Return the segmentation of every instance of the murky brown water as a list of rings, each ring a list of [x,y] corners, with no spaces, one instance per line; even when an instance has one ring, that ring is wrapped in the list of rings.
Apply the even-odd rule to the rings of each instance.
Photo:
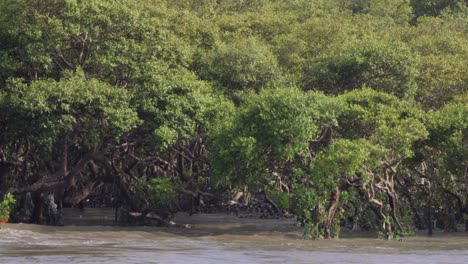
[[[191,217],[179,215],[177,219],[180,223],[191,223],[192,229],[135,227],[131,228],[96,226],[79,226],[51,227],[20,224],[2,224],[0,231],[0,263],[156,263],[328,263],[468,263],[468,233],[451,234],[439,233],[432,237],[420,236],[406,238],[402,241],[383,241],[372,238],[373,234],[345,234],[344,238],[337,240],[305,241],[300,238],[301,230],[293,226],[293,220],[283,220],[239,219],[231,216],[216,215],[198,215]]]

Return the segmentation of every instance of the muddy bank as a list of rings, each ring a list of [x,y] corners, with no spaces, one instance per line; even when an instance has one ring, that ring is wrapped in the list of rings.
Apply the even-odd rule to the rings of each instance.
[[[81,217],[73,215],[84,221],[62,226],[47,226],[43,225],[2,223],[0,229],[21,230],[42,233],[53,233],[68,232],[72,233],[89,232],[126,232],[154,234],[165,236],[201,237],[206,236],[228,236],[233,238],[237,236],[242,240],[246,236],[251,240],[270,238],[294,241],[301,243],[320,243],[328,245],[346,243],[351,240],[368,241],[373,244],[381,242],[385,245],[395,245],[395,246],[412,244],[411,249],[423,249],[428,246],[419,242],[426,241],[432,246],[442,249],[447,248],[468,249],[468,233],[461,232],[455,233],[448,233],[441,231],[436,231],[433,236],[429,236],[424,232],[418,232],[414,237],[405,237],[400,241],[388,241],[377,239],[375,232],[357,232],[343,231],[340,239],[334,239],[314,241],[302,239],[303,227],[298,226],[296,220],[292,218],[269,219],[249,218],[241,218],[235,215],[221,214],[195,214],[191,216],[187,213],[177,213],[173,219],[177,224],[187,225],[188,228],[169,227],[129,226],[118,226],[114,224],[104,225],[95,224],[103,221],[107,223],[113,223],[109,218],[112,210],[95,210],[74,211],[77,214],[82,213]],[[453,240],[453,244],[446,241],[446,239]]]

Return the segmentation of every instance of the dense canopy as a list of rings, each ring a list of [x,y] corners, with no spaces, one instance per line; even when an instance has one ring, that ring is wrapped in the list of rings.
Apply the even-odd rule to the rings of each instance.
[[[52,194],[61,206],[76,206],[91,195],[99,193],[111,199],[114,206],[140,212],[172,212],[190,209],[195,200],[220,204],[237,191],[262,195],[279,210],[294,213],[306,228],[305,238],[339,237],[340,227],[352,223],[353,227],[377,230],[388,238],[412,233],[416,229],[432,229],[434,220],[447,223],[445,227],[451,230],[468,219],[468,26],[468,7],[463,0],[410,1],[356,0],[237,0],[205,1],[187,0],[50,0],[0,0],[0,194],[14,193],[19,199],[11,214],[31,222],[44,223],[44,197]],[[32,195],[35,206],[33,215],[24,216],[20,204],[27,192]]]

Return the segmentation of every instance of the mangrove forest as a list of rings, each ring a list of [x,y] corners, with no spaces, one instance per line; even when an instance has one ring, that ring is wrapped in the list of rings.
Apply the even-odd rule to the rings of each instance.
[[[176,212],[203,213],[226,211],[236,214],[244,210],[262,217],[292,217],[303,227],[305,239],[338,238],[342,229],[374,231],[380,237],[389,239],[412,234],[419,230],[468,231],[468,7],[464,0],[134,0],[0,0],[0,201],[4,199],[0,215],[12,222],[63,225],[62,210],[66,208],[114,207],[116,221],[123,225],[178,225],[170,220]]]

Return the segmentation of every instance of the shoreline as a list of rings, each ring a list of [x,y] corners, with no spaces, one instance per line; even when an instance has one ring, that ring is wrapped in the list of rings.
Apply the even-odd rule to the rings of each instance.
[[[89,232],[119,231],[166,232],[175,234],[198,235],[237,235],[282,234],[292,236],[302,239],[302,235],[303,227],[298,227],[294,219],[288,218],[273,219],[251,218],[241,218],[237,216],[222,213],[204,214],[195,214],[190,216],[186,213],[178,213],[173,220],[175,222],[180,225],[189,225],[189,228],[173,227],[139,226],[102,225],[98,224],[67,224],[63,226],[54,226],[23,223],[0,223],[0,229],[25,230],[35,232],[58,232],[62,231]],[[468,240],[468,232],[446,232],[441,229],[435,229],[433,235],[428,235],[426,230],[420,230],[416,231],[414,236],[410,236],[404,237],[405,240],[416,237],[429,238],[460,237],[466,237]],[[368,238],[379,240],[375,231],[351,231],[343,228],[339,239],[324,239],[330,241],[342,239],[370,239]]]

